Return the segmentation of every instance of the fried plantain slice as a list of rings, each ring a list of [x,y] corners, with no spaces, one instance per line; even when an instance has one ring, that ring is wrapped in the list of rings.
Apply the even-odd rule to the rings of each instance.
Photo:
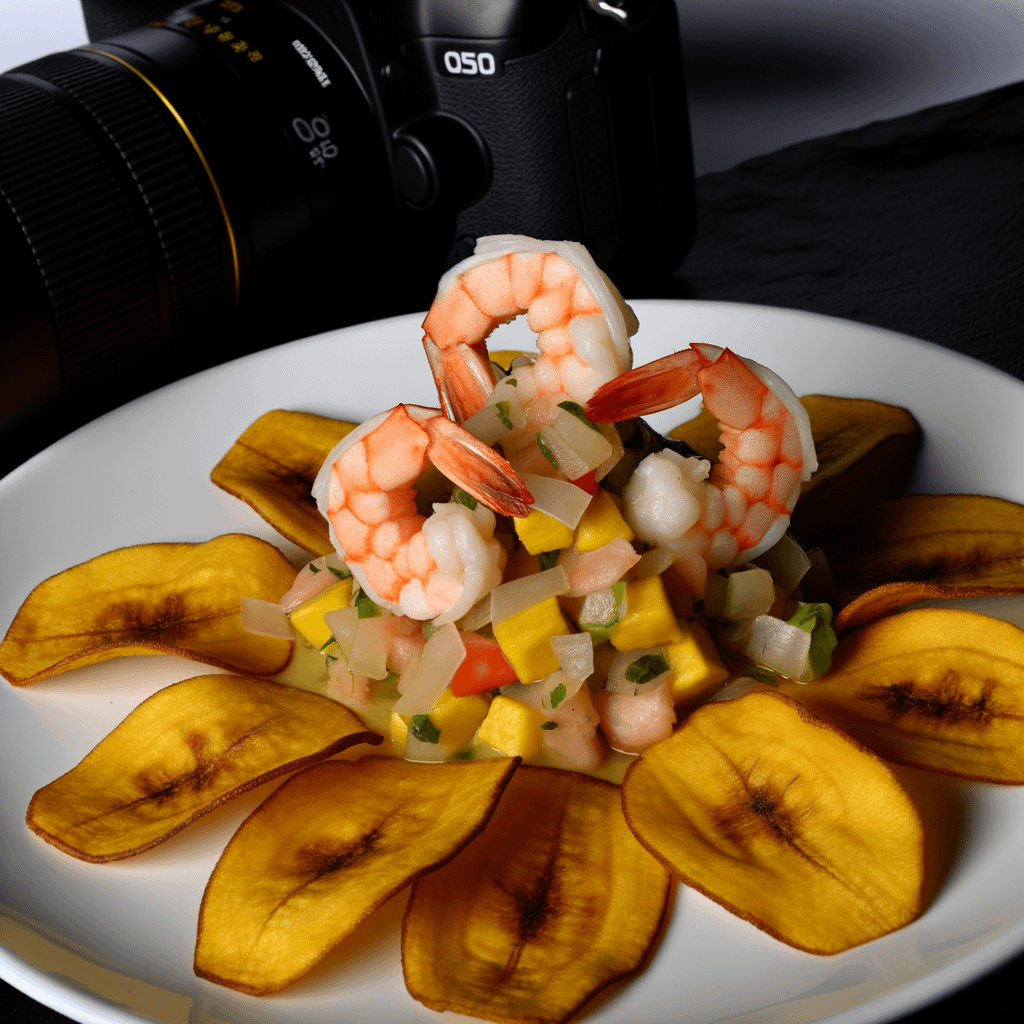
[[[844,520],[818,538],[827,556],[837,588],[837,606],[841,608],[863,593],[888,583],[922,583],[965,588],[958,596],[975,593],[1024,593],[1024,506],[1001,498],[972,495],[907,495],[885,503]]]
[[[316,765],[285,783],[244,821],[222,854],[207,886],[200,910],[194,969],[198,976],[254,996],[276,992],[298,979],[378,907],[420,875],[448,861],[485,826],[520,759],[508,758],[420,765],[392,758],[368,756],[354,763],[333,761]]]
[[[137,707],[73,769],[34,794],[25,817],[29,828],[55,847],[79,859],[99,863],[130,857],[157,845],[215,807],[264,782],[361,743],[379,744],[383,737],[366,729],[355,715],[330,699],[265,680],[220,674],[195,677],[160,690]]]
[[[707,703],[692,713],[673,736],[647,750],[628,768],[621,791],[626,820],[644,846],[689,884],[734,913],[790,945],[817,954],[835,954],[906,925],[920,914],[924,873],[922,828],[915,808],[889,768],[882,761],[775,690],[765,686],[731,700]]]
[[[403,968],[409,994],[435,1011],[449,1010],[507,1024],[556,1024],[572,1017],[595,993],[639,968],[652,948],[667,908],[671,877],[633,838],[621,816],[618,786],[577,773],[524,765],[514,775],[487,829],[448,865],[416,881],[403,924]]]
[[[244,596],[276,602],[295,580],[295,569],[279,550],[261,539],[241,534],[226,534],[204,543],[156,543],[117,549],[63,571],[39,584],[23,603],[0,646],[0,673],[16,686],[32,684],[62,671],[126,655],[173,654],[219,667],[259,675],[273,675],[289,663],[292,641],[251,635],[242,628],[240,599]]]
[[[869,624],[843,638],[833,656],[833,670],[808,686],[783,684],[784,689],[820,717],[837,725],[888,760],[969,779],[1004,784],[1024,784],[1024,631],[1000,619],[961,609],[930,608],[913,610]]]
[[[318,556],[333,551],[326,523],[311,495],[312,484],[330,450],[357,425],[311,414],[274,409],[260,417],[249,426],[210,473],[214,484],[248,504],[267,522],[286,538],[308,552]]]
[[[800,399],[809,417],[819,465],[811,479],[803,484],[801,496],[791,518],[791,531],[806,544],[824,529],[847,516],[895,496],[906,483],[921,444],[922,432],[912,414],[904,408],[865,399],[852,399],[821,395],[806,395]],[[717,422],[705,409],[697,417],[670,432],[671,437],[684,441],[710,461],[716,461],[721,447]]]

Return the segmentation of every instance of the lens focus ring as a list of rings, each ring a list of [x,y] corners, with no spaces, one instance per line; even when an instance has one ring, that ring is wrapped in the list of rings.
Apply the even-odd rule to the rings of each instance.
[[[209,185],[196,170],[195,153],[143,79],[97,56],[68,52],[41,59],[0,78],[0,136],[6,140],[0,164],[0,188],[27,236],[49,293],[62,366],[62,392],[69,397],[119,376],[127,366],[153,359],[169,338],[216,319],[233,302],[234,282],[225,258],[223,218]]]

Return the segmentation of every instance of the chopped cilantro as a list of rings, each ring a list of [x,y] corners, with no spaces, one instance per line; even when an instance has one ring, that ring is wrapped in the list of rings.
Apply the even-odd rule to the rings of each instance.
[[[550,705],[552,709],[557,708],[567,696],[567,690],[564,683],[560,683],[551,691],[550,698]]]
[[[558,723],[548,720],[549,721],[542,722],[539,727],[543,730],[550,730],[558,728]]]
[[[513,430],[513,423],[511,417],[511,403],[507,401],[498,401],[494,406],[498,418],[507,429]]]
[[[343,580],[351,578],[352,574],[348,567],[338,568],[331,566],[327,566],[328,570],[340,580]]]
[[[671,667],[664,655],[656,654],[646,654],[637,659],[627,667],[625,675],[627,681],[640,685],[648,682],[668,671]]]
[[[514,377],[511,376],[504,378],[503,382],[508,385],[514,387],[518,387],[518,380]]]
[[[600,429],[586,415],[582,407],[579,403],[569,400],[559,403],[559,408],[563,409],[588,426],[596,431]]]
[[[470,494],[461,488],[457,487],[453,491],[451,500],[463,505],[473,511],[478,506],[478,501]]]
[[[434,631],[433,623],[432,620],[424,620],[420,630],[425,639],[430,639]]]
[[[411,716],[409,727],[409,732],[417,739],[423,742],[435,744],[439,742],[440,733],[428,715],[422,714]]]
[[[556,470],[560,468],[554,454],[545,442],[540,431],[536,432],[537,443],[543,456]]]
[[[540,552],[537,556],[541,571],[550,569],[554,567],[560,554],[560,550],[556,550]]]
[[[328,639],[319,649],[322,653],[324,651],[332,645],[336,643],[335,637],[332,634]]]
[[[474,760],[474,755],[472,750],[467,749],[459,752],[455,756],[456,760],[463,761]]]
[[[382,610],[361,588],[357,593],[354,601],[354,605],[357,609],[359,619],[378,617],[382,614]]]
[[[753,664],[747,664],[742,670],[741,675],[748,677],[762,683],[773,685],[777,685],[777,681],[774,674],[771,670],[759,665]]]
[[[319,573],[321,571],[321,567],[318,566],[313,562],[308,563],[308,567],[311,572],[315,574]]]

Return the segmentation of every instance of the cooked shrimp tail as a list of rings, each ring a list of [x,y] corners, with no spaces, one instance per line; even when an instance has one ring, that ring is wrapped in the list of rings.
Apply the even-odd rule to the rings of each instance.
[[[629,339],[639,324],[629,307],[583,246],[576,242],[540,240],[518,235],[496,235],[479,239],[474,255],[449,270],[441,279],[437,294],[424,322],[424,345],[445,414],[460,424],[482,408],[497,383],[486,350],[487,339],[497,326],[523,314],[536,334],[539,356],[532,370],[539,393],[563,392],[575,401],[585,402],[602,384],[629,369],[632,358]]]
[[[494,510],[512,515],[526,516],[534,498],[505,459],[435,409],[409,405],[400,405],[371,419],[346,436],[328,456],[313,485],[313,495],[330,526],[331,540],[362,588],[380,605],[413,618],[451,621],[463,615],[481,597],[500,582],[505,553],[493,535],[495,524]],[[425,517],[416,510],[414,482],[431,463],[481,504],[472,510],[462,503],[435,504],[433,514]]]
[[[699,457],[685,457],[667,450],[647,457],[641,462],[623,491],[624,515],[640,540],[673,548],[676,553],[675,564],[697,594],[702,596],[707,572],[753,559],[777,542],[786,529],[803,482],[818,467],[807,413],[788,385],[772,371],[729,350],[707,345],[697,345],[631,371],[599,389],[585,408],[588,416],[595,421],[613,422],[661,411],[700,394],[707,409],[718,420],[724,448],[715,467]]]

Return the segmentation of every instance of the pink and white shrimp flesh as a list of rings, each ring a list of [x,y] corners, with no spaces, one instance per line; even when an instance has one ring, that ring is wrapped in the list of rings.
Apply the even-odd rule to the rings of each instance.
[[[442,624],[460,617],[500,582],[505,554],[494,536],[495,512],[522,517],[528,514],[533,497],[503,457],[435,409],[400,404],[368,420],[345,437],[328,456],[314,482],[312,493],[329,524],[332,543],[370,599],[395,613]],[[414,482],[431,464],[480,503],[472,509],[457,501],[433,504],[433,514],[425,517],[416,510]]]
[[[773,546],[785,532],[802,485],[818,466],[807,412],[789,386],[771,370],[717,346],[694,344],[691,348],[630,371],[598,390],[585,409],[594,421],[613,422],[661,411],[701,393],[705,407],[718,419],[724,449],[715,465],[696,457],[685,457],[667,450],[648,456],[639,464],[623,491],[623,515],[640,540],[673,550],[675,566],[697,595],[703,596],[707,572],[749,561]]]
[[[453,267],[442,278],[434,301],[425,320],[423,342],[445,413],[460,424],[481,409],[497,384],[486,348],[487,339],[496,327],[524,313],[537,338],[539,354],[529,367],[516,367],[521,404],[527,404],[538,395],[558,394],[584,404],[600,386],[628,370],[633,363],[629,338],[639,328],[635,315],[583,246],[577,242],[541,240],[519,235],[495,235],[479,239],[473,256]]]

